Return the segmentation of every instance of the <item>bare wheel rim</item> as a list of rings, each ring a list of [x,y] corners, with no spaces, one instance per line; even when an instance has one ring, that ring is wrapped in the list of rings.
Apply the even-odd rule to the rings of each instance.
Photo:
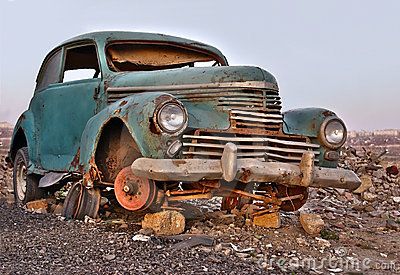
[[[27,186],[27,171],[26,166],[23,161],[20,161],[18,164],[17,170],[16,181],[16,187],[17,195],[19,200],[22,201],[25,199]]]

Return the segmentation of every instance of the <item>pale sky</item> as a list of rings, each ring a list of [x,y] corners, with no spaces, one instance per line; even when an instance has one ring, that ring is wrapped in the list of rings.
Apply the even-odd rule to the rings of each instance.
[[[26,109],[33,92],[37,72],[45,55],[58,44],[71,37],[86,32],[102,30],[127,30],[163,33],[198,40],[215,46],[223,52],[232,65],[257,65],[272,73],[278,79],[284,110],[302,107],[323,107],[335,111],[346,123],[349,130],[400,128],[400,1],[335,0],[295,1],[278,0],[242,1],[205,0],[195,1],[180,0],[124,1],[89,0],[85,1],[23,0],[0,0],[0,120],[14,123],[20,114]]]

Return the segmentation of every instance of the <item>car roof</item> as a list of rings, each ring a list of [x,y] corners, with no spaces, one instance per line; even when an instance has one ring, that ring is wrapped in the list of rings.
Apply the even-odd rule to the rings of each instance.
[[[219,56],[227,63],[225,58],[221,51],[214,47],[200,42],[179,37],[162,34],[154,33],[139,32],[119,31],[100,31],[98,32],[91,32],[76,36],[63,42],[59,47],[68,44],[81,41],[88,40],[92,40],[97,43],[102,42],[107,43],[113,41],[127,41],[131,40],[142,41],[154,41],[174,43],[180,44],[205,50]]]

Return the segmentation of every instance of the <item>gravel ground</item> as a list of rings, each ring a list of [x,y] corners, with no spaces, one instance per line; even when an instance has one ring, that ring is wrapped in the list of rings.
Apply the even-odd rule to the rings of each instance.
[[[239,274],[261,274],[262,270],[252,263],[245,262],[232,255],[226,255],[206,250],[202,252],[201,248],[187,250],[171,250],[171,240],[155,238],[148,242],[132,241],[135,228],[124,230],[123,232],[94,224],[72,221],[65,221],[50,215],[30,213],[0,200],[0,274],[150,274],[184,274],[193,273],[200,274],[204,273]]]

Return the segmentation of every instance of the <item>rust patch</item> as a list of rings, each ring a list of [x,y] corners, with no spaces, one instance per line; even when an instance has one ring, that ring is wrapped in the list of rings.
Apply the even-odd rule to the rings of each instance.
[[[331,111],[327,110],[322,113],[325,117],[332,116],[335,114]]]
[[[159,106],[160,104],[164,102],[173,100],[175,98],[173,98],[169,95],[162,95],[160,96],[156,98],[155,98],[153,102],[154,102],[155,106]]]
[[[122,107],[123,106],[127,104],[127,102],[128,101],[124,100],[118,105]]]
[[[249,180],[250,175],[251,177],[251,171],[244,168],[242,168],[242,177],[241,175],[240,180],[244,182],[248,182]]]
[[[79,147],[77,153],[71,163],[71,168],[76,169],[74,170],[78,170],[79,166],[80,154],[80,149]]]
[[[175,166],[180,167],[178,166],[183,165],[187,163],[186,160],[177,159],[173,159],[175,160],[172,160],[172,162]]]

